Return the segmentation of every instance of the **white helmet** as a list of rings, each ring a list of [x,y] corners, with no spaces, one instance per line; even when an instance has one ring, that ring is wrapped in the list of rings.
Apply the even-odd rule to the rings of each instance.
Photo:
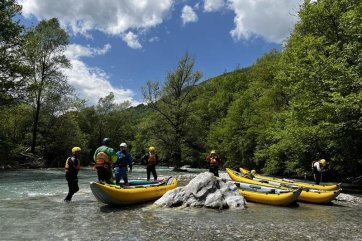
[[[126,143],[122,143],[121,142],[120,147],[124,147],[127,148],[127,144]]]

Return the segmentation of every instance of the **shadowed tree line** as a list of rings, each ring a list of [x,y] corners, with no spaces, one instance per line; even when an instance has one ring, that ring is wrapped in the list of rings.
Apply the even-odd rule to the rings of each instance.
[[[101,98],[96,106],[86,106],[84,101],[76,98],[73,88],[68,85],[63,70],[71,66],[63,54],[68,42],[68,35],[60,27],[57,19],[44,20],[27,31],[13,18],[22,8],[13,1],[2,1],[0,22],[1,60],[0,84],[1,92],[0,157],[1,165],[21,165],[32,156],[33,160],[43,160],[44,166],[63,166],[72,146],[80,146],[83,151],[82,164],[90,164],[92,154],[103,137],[111,137],[114,149],[122,142],[128,142],[136,163],[150,145],[155,145],[163,164],[178,168],[186,164],[196,167],[205,167],[204,157],[211,149],[215,149],[224,156],[224,166],[253,168],[280,175],[302,175],[311,171],[311,162],[324,157],[328,162],[329,177],[361,176],[362,163],[362,63],[362,2],[355,0],[321,0],[312,2],[305,1],[299,13],[300,20],[284,45],[283,51],[272,50],[259,58],[252,66],[226,73],[200,83],[202,72],[194,69],[195,57],[187,53],[181,57],[175,68],[166,73],[164,81],[149,81],[142,89],[146,105],[131,107],[129,102],[116,105],[114,93]]]

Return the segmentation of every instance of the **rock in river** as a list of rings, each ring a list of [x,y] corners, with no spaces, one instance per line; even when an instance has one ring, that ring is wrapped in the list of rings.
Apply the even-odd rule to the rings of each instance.
[[[183,206],[192,207],[204,207],[220,209],[229,208],[244,208],[245,204],[245,199],[240,194],[235,184],[216,177],[212,173],[206,172],[198,175],[189,182],[189,184],[183,187],[179,187],[168,192],[155,202],[156,205],[171,207]]]

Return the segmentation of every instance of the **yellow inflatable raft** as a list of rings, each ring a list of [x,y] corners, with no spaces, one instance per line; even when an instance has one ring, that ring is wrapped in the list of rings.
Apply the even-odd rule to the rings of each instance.
[[[295,202],[298,198],[302,190],[301,189],[293,190],[288,190],[270,187],[259,185],[243,183],[239,182],[235,182],[235,184],[239,189],[240,194],[248,201],[253,202],[274,205],[281,205],[285,206]]]
[[[310,189],[303,189],[298,198],[298,201],[308,202],[313,203],[320,204],[327,203],[331,202],[334,198],[338,196],[341,190],[329,191],[318,190]],[[300,188],[300,187],[293,185],[289,185],[272,181],[261,179],[257,179],[257,180],[244,177],[243,174],[237,172],[231,169],[227,168],[226,169],[226,170],[232,180],[239,182],[241,182],[259,185],[270,187],[274,187],[288,190],[289,189],[295,189]]]
[[[293,180],[283,179],[266,176],[265,176],[258,174],[254,173],[256,174],[252,174],[257,178],[258,178],[266,180],[273,181],[281,183],[299,186],[305,188],[321,190],[329,190],[327,191],[335,190],[339,190],[341,187],[341,183],[340,183],[336,185],[318,185],[309,183],[299,182]],[[244,174],[250,173],[249,172],[247,169],[241,168],[240,169],[241,173]]]
[[[163,180],[158,181],[154,181],[148,182],[144,180],[139,180],[129,181],[130,186],[122,186],[97,182],[91,182],[90,185],[92,192],[97,199],[101,202],[111,205],[127,205],[144,202],[148,201],[155,200],[161,197],[168,191],[173,189],[177,187],[177,179],[170,177]]]

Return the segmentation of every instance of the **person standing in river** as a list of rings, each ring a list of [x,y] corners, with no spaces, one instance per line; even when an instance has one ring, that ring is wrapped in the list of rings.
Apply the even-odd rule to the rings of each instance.
[[[209,168],[209,172],[213,173],[215,176],[219,177],[219,172],[218,174],[219,166],[221,163],[221,159],[220,155],[217,154],[215,150],[212,150],[208,156],[207,154],[206,161],[208,162]]]
[[[116,153],[117,157],[117,161],[114,166],[116,167],[114,167],[116,182],[117,186],[120,182],[120,181],[122,177],[124,181],[124,185],[129,185],[128,182],[128,165],[130,169],[130,172],[132,172],[132,158],[127,149],[128,148],[126,143],[121,143],[120,146],[120,151],[119,151]]]
[[[312,168],[315,182],[315,184],[319,185],[322,180],[322,172],[324,172],[325,168],[325,167],[327,163],[325,159],[320,159],[322,160],[317,161],[312,164]]]
[[[149,149],[149,153],[148,153],[142,157],[142,160],[146,161],[147,167],[147,179],[149,182],[150,178],[150,174],[152,173],[154,180],[157,180],[157,175],[155,167],[157,164],[159,159],[157,153],[155,152],[155,148],[154,146],[150,146]]]
[[[110,138],[104,138],[102,142],[102,146],[98,147],[94,154],[93,158],[95,162],[95,166],[94,166],[97,171],[98,178],[99,182],[105,182],[109,184],[113,183],[111,182],[112,177],[112,166],[117,160],[117,156],[114,150],[114,149],[109,147],[110,143]]]
[[[78,181],[78,177],[77,176],[80,169],[80,162],[79,158],[81,150],[81,148],[79,147],[73,147],[72,150],[72,156],[67,158],[65,165],[66,181],[67,179],[69,191],[64,201],[69,202],[71,201],[73,195],[78,191],[79,191]]]

